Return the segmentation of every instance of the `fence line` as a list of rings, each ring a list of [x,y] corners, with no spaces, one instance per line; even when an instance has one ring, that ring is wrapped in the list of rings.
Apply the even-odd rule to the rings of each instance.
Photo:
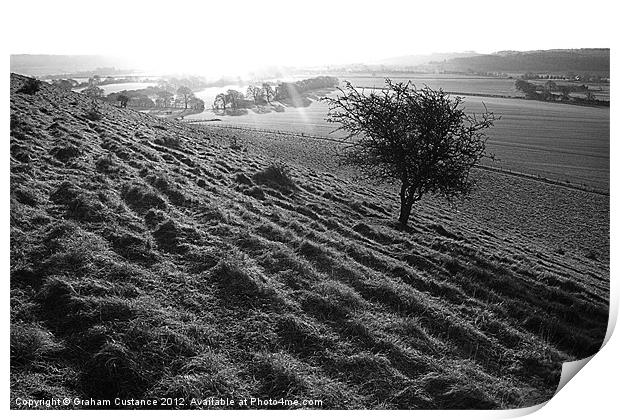
[[[316,140],[327,141],[341,144],[352,145],[355,143],[344,140],[331,137],[312,135],[301,132],[297,132],[280,130],[274,130],[251,127],[244,127],[232,125],[214,123],[208,120],[185,120],[185,124],[196,125],[208,124],[211,127],[230,129],[251,132],[255,132],[280,135],[293,136]],[[609,192],[599,190],[595,188],[565,182],[546,178],[540,175],[530,174],[511,170],[493,166],[477,164],[475,168],[487,171],[500,173],[511,176],[538,181],[544,183],[596,194],[606,196],[610,196]]]

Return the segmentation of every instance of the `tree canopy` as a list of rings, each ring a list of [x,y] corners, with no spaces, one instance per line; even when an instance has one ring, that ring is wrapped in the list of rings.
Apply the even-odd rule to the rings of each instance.
[[[336,98],[325,98],[329,106],[328,121],[340,124],[338,129],[348,132],[346,138],[353,141],[341,156],[342,163],[355,166],[367,177],[379,181],[400,183],[401,208],[399,218],[401,224],[406,225],[413,205],[428,193],[437,194],[450,198],[468,193],[474,184],[469,176],[470,170],[484,156],[487,137],[485,132],[498,118],[488,111],[480,115],[466,114],[462,106],[463,98],[451,97],[441,90],[436,91],[428,87],[418,89],[411,83],[394,83],[386,78],[386,87],[381,90],[373,90],[368,94],[363,90],[356,89],[348,82]]]
[[[86,95],[92,98],[102,98],[104,94],[104,90],[96,86],[91,86],[81,91],[81,93]]]
[[[183,101],[185,109],[187,109],[188,104],[190,100],[194,95],[192,91],[189,87],[185,86],[180,86],[177,90],[177,95],[183,99]]]
[[[130,99],[126,94],[122,93],[117,96],[117,101],[119,101],[121,107],[126,108],[128,103]]]

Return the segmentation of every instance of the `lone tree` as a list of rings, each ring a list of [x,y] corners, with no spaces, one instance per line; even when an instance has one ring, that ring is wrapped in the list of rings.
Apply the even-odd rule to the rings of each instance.
[[[262,87],[263,93],[263,95],[266,101],[270,104],[271,104],[271,100],[275,98],[275,92],[271,85],[267,83],[263,83]]]
[[[213,108],[216,109],[221,109],[225,110],[228,103],[228,98],[226,94],[222,93],[221,93],[216,96],[213,104]]]
[[[182,98],[184,104],[184,108],[187,109],[189,101],[194,95],[191,89],[185,86],[180,86],[177,90],[177,96],[178,96]]]
[[[370,179],[400,183],[400,206],[399,223],[407,225],[413,204],[421,199],[426,193],[437,194],[450,198],[469,193],[474,183],[469,177],[470,169],[484,157],[487,137],[484,132],[499,118],[487,111],[478,116],[466,114],[462,108],[462,97],[452,98],[441,90],[436,91],[426,87],[418,89],[411,83],[394,83],[386,78],[386,88],[367,95],[364,90],[359,91],[346,81],[346,91],[339,89],[341,94],[335,98],[324,98],[329,106],[328,121],[341,124],[336,130],[348,131],[347,139],[353,140],[341,156],[341,163],[355,166]]]

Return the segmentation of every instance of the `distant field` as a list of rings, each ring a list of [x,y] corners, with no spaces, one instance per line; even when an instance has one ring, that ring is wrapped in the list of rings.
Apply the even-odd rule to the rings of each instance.
[[[384,76],[358,75],[335,75],[341,80],[346,80],[350,82],[355,86],[368,87],[383,87],[385,83],[385,78],[388,77],[394,81],[403,82],[410,80],[418,87],[428,86],[434,89],[442,88],[445,92],[468,93],[520,97],[524,96],[521,92],[517,91],[514,86],[515,79],[502,78],[480,77],[454,75],[432,74],[392,74]]]
[[[109,95],[107,94],[119,92],[125,90],[129,91],[130,90],[137,90],[146,88],[155,84],[151,82],[131,82],[129,83],[121,83],[105,84],[98,86],[104,91],[104,95]],[[85,88],[80,88],[75,91],[79,92]]]
[[[502,117],[490,133],[491,139],[488,144],[488,151],[496,155],[496,161],[484,163],[505,169],[532,174],[605,190],[609,189],[609,109],[547,103],[517,99],[465,96],[466,110],[477,113],[483,110],[482,102],[491,110]],[[220,124],[275,130],[299,132],[319,136],[343,137],[343,133],[332,133],[335,126],[326,122],[327,106],[315,100],[308,108],[286,108],[286,112],[261,114],[249,111],[247,115],[237,116],[217,116],[210,111],[188,117],[188,119],[204,119],[221,118]]]
[[[524,97],[523,93],[515,89],[515,83],[516,77],[506,78],[484,77],[464,75],[440,74],[403,74],[398,73],[382,76],[374,76],[366,74],[354,75],[334,75],[343,81],[348,79],[354,86],[379,88],[384,86],[386,77],[399,82],[409,80],[418,87],[428,86],[434,89],[442,88],[444,91],[462,94],[490,95],[495,96]],[[609,83],[586,83],[590,91],[595,95],[597,99],[609,101],[610,95]],[[585,83],[560,80],[554,80],[557,84],[578,87]],[[543,86],[548,80],[531,80],[528,82]],[[581,97],[585,96],[584,94],[574,93],[570,96]]]

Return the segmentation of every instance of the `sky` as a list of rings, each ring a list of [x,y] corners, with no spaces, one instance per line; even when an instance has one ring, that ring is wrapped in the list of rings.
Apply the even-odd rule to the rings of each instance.
[[[595,0],[587,2],[555,1],[408,1],[387,0],[363,1],[312,0],[212,1],[172,0],[168,1],[114,0],[91,2],[69,0],[31,1],[3,2],[5,21],[2,29],[12,54],[95,54],[121,56],[160,72],[184,71],[189,73],[224,72],[241,68],[256,68],[270,65],[301,66],[368,62],[401,55],[470,51],[488,53],[503,50],[523,50],[563,48],[610,47],[613,24],[608,2]]]

